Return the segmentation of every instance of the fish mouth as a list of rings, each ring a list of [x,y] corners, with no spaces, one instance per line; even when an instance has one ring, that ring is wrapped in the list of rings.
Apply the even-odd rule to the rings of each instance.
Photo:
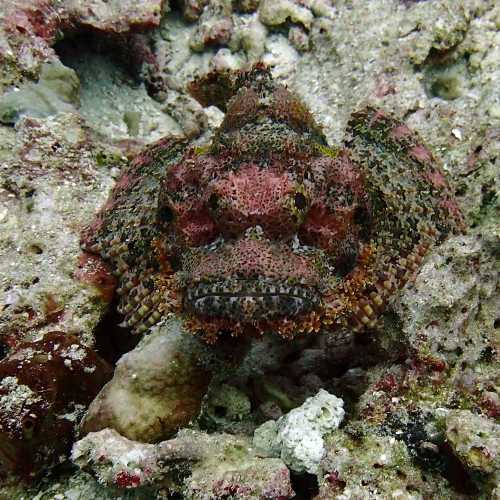
[[[264,279],[247,280],[237,279],[205,283],[201,283],[188,287],[185,298],[185,304],[190,311],[199,316],[207,318],[223,318],[246,323],[254,323],[259,321],[275,319],[281,317],[294,317],[308,312],[318,307],[320,303],[319,292],[314,288],[298,284],[294,285],[269,281]]]

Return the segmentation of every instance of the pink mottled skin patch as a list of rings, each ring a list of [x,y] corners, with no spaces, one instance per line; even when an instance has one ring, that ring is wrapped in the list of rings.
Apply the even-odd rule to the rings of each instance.
[[[115,189],[118,195],[119,191],[121,191],[130,188],[137,179],[135,178],[131,175],[124,175],[116,182],[114,190]]]
[[[189,211],[183,209],[183,207],[174,205],[177,210],[177,229],[179,238],[185,245],[192,246],[199,246],[211,242],[217,235],[217,229],[215,223],[207,212],[202,201],[190,207]]]
[[[286,245],[277,243],[271,245],[266,242],[244,237],[217,254],[201,254],[198,258],[195,254],[192,259],[192,271],[190,275],[190,281],[197,283],[205,279],[217,279],[237,276],[250,279],[256,276],[278,279],[294,279],[310,286],[317,286],[321,281],[321,276],[310,260],[305,257],[293,254]]]
[[[261,170],[255,165],[241,165],[237,174],[230,171],[228,176],[210,184],[208,198],[219,200],[218,217],[218,229],[222,235],[239,234],[247,228],[260,225],[265,233],[273,237],[288,238],[296,225],[291,212],[284,202],[295,193],[294,185],[286,173],[274,172],[270,170]]]

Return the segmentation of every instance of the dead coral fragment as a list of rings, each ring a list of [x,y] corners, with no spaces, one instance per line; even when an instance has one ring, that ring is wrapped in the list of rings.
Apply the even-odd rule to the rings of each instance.
[[[178,321],[171,320],[144,338],[134,350],[126,354],[118,361],[113,378],[103,389],[91,404],[82,423],[82,431],[86,433],[112,427],[128,438],[144,442],[157,442],[170,436],[180,428],[188,424],[200,411],[201,401],[211,377],[205,369],[199,366],[199,359],[207,358],[204,350],[206,346],[197,339],[186,335]]]
[[[446,418],[446,437],[454,452],[467,468],[489,474],[495,473],[496,477],[500,479],[500,425],[479,415],[475,415],[467,410],[454,410],[449,413]]]
[[[100,483],[121,488],[135,488],[160,481],[167,482],[172,492],[180,493],[183,498],[198,499],[206,498],[206,492],[211,492],[210,498],[222,500],[229,497],[251,499],[285,499],[294,497],[288,470],[281,460],[259,458],[252,454],[249,438],[220,434],[208,435],[202,432],[182,430],[175,439],[161,442],[156,445],[138,443],[127,439],[110,429],[105,429],[99,432],[90,434],[75,444],[72,454],[73,461],[83,469],[93,474]],[[188,477],[180,482],[178,474],[179,468],[189,471]]]

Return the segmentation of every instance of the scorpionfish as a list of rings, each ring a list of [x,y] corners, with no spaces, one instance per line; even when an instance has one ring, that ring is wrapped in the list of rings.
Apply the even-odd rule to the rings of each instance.
[[[272,79],[269,69],[258,64],[246,72],[211,73],[191,85],[191,94],[204,105],[215,104],[227,111],[210,144],[201,147],[186,138],[167,137],[144,149],[121,175],[104,207],[82,237],[83,248],[108,262],[118,278],[119,312],[124,316],[123,325],[140,334],[171,313],[183,315],[189,328],[213,343],[221,334],[252,335],[273,331],[287,338],[306,332],[343,328],[359,331],[377,328],[384,309],[398,290],[415,275],[429,249],[452,232],[462,232],[464,225],[461,212],[438,161],[412,130],[384,112],[370,108],[351,114],[343,145],[330,148],[320,127],[298,97]]]

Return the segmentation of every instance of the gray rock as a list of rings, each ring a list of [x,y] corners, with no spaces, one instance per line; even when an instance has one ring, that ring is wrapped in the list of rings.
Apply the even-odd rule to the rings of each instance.
[[[57,61],[48,63],[42,66],[39,82],[35,83],[27,83],[19,88],[0,96],[0,123],[12,125],[18,122],[21,117],[28,116],[39,118],[47,117],[62,112],[75,112],[79,104],[79,94],[80,82],[74,70],[66,67]]]

